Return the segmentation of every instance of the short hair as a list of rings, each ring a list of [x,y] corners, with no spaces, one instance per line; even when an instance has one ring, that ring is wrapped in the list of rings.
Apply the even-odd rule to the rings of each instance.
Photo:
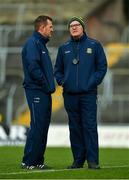
[[[35,31],[38,31],[40,26],[43,25],[41,24],[47,25],[47,20],[53,21],[51,17],[45,15],[41,15],[37,17],[34,22],[34,27]]]

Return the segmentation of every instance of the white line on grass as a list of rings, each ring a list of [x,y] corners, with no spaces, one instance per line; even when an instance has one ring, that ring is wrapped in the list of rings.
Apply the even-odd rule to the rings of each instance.
[[[59,172],[64,171],[68,171],[71,169],[56,169],[58,170],[54,169],[49,169],[51,170],[29,170],[18,172],[14,172],[4,173],[0,173],[0,175],[9,175],[24,174],[39,173],[48,172]],[[116,168],[122,168],[129,167],[129,165],[123,165],[119,166],[102,166],[101,169],[105,169]],[[85,168],[80,168],[78,169],[72,169],[72,171],[75,170],[81,170]]]

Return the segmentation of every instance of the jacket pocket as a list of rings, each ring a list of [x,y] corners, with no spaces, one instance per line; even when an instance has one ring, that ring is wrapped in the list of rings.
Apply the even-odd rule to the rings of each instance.
[[[94,75],[92,75],[88,82],[87,89],[87,91],[95,89],[97,87],[97,83],[95,78]]]

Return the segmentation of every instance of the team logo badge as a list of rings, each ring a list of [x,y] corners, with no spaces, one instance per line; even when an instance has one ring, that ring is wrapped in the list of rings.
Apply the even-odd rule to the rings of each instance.
[[[87,48],[86,52],[89,54],[92,54],[92,49],[91,48]]]

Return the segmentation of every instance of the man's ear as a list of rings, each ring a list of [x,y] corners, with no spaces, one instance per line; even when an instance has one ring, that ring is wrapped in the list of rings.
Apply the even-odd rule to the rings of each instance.
[[[46,25],[42,24],[39,29],[39,30],[43,30],[45,26]]]

